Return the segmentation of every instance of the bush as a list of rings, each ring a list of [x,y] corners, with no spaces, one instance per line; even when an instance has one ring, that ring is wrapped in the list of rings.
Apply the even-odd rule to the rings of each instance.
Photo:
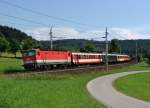
[[[146,62],[150,65],[150,49],[147,54],[147,58]]]
[[[0,54],[7,51],[9,48],[9,43],[4,37],[0,37]]]

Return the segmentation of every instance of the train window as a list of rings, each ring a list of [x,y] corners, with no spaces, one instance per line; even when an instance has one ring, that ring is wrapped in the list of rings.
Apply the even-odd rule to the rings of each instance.
[[[82,59],[82,55],[79,55],[79,59]]]
[[[88,55],[86,55],[86,59],[88,59]]]
[[[101,57],[103,56],[99,55],[99,59],[103,58]]]
[[[78,55],[78,59],[82,59],[82,56],[80,55]]]
[[[87,59],[87,56],[85,54],[84,59]]]
[[[79,59],[79,57],[80,56],[76,55],[76,59]]]
[[[90,59],[93,59],[93,57],[94,56],[90,55]]]
[[[35,54],[35,50],[30,50],[26,51],[23,51],[23,56],[34,56]]]
[[[87,55],[87,59],[89,59],[89,55]]]
[[[87,54],[86,59],[89,59],[89,55],[88,56]]]

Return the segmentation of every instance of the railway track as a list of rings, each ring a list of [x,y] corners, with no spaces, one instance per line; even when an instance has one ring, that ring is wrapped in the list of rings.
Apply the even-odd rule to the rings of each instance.
[[[69,74],[67,73],[72,74],[77,74],[90,72],[95,71],[101,70],[105,70],[106,66],[104,65],[91,65],[89,66],[85,66],[75,67],[63,69],[58,69],[48,70],[38,71],[40,70],[34,71],[27,71],[19,72],[11,73],[7,73],[4,75],[11,76],[27,76],[39,74]],[[122,67],[127,66],[133,64],[135,64],[135,61],[130,61],[130,62],[115,64],[111,64],[109,65],[109,69]]]

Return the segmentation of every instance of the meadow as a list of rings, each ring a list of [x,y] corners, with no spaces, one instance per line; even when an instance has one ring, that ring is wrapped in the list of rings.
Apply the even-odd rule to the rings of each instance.
[[[17,53],[17,58],[14,57],[14,55],[6,53],[3,53],[0,57],[0,72],[11,72],[22,71],[23,70],[22,63],[21,59],[18,59],[22,56],[21,55],[20,53]]]
[[[114,87],[121,92],[122,92],[127,95],[132,96],[139,99],[143,99],[142,100],[150,102],[150,72],[147,73],[146,71],[145,73],[141,73],[132,75],[130,75],[117,79],[114,83]]]
[[[110,70],[109,72],[101,71],[97,71],[89,73],[75,74],[67,74],[55,75],[50,74],[34,75],[30,76],[14,77],[3,74],[3,72],[11,67],[15,70],[16,69],[22,69],[21,65],[21,61],[20,59],[10,58],[2,58],[1,56],[0,60],[2,60],[5,62],[0,62],[1,73],[0,76],[0,108],[106,108],[102,104],[98,102],[91,96],[89,94],[86,88],[86,86],[87,82],[99,76],[101,76],[114,73],[135,70],[145,70],[150,69],[148,65],[145,62],[120,68]]]

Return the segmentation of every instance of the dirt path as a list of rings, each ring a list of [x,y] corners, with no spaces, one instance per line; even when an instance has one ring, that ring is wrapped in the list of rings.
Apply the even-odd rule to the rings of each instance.
[[[146,72],[149,72],[147,71],[133,71],[129,72],[126,72],[114,74],[108,75],[101,77],[95,79],[91,81],[87,84],[87,88],[90,94],[94,97],[99,101],[103,103],[103,104],[109,108],[150,108],[150,103],[142,101],[143,100],[139,100],[132,97],[127,96],[121,93],[114,89],[112,85],[113,81],[120,77],[125,76],[131,74]]]

